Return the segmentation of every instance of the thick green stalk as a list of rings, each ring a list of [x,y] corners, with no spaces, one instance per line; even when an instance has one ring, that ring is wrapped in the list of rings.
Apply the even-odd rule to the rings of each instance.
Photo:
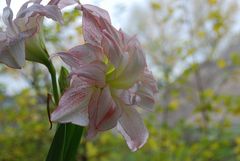
[[[56,71],[52,63],[50,61],[47,65],[47,67],[51,76],[52,86],[53,93],[55,104],[57,105],[59,101],[59,95],[57,82],[56,75]]]

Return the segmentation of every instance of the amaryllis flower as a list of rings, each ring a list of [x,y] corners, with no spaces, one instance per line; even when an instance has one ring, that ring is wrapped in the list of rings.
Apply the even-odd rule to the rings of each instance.
[[[44,6],[40,4],[41,0],[34,0],[28,1],[22,5],[14,20],[13,17],[13,13],[10,7],[11,0],[6,0],[7,7],[4,8],[3,13],[3,21],[6,26],[6,31],[0,31],[0,62],[5,64],[10,67],[15,68],[20,68],[24,66],[25,60],[25,44],[26,46],[26,50],[34,53],[29,53],[27,56],[28,59],[35,61],[41,62],[42,57],[44,57],[44,54],[48,54],[46,52],[40,50],[45,50],[44,42],[43,37],[41,32],[40,34],[43,17],[47,17],[59,22],[63,22],[62,17],[60,10],[64,5],[73,4],[71,3],[63,3],[67,0],[51,0],[48,5]],[[30,40],[30,38],[34,38]]]
[[[75,47],[66,52],[58,53],[62,60],[71,67],[71,72],[70,76],[71,82],[69,89],[67,89],[61,98],[58,107],[51,115],[51,120],[56,122],[65,123],[69,122],[83,126],[88,126],[88,132],[87,137],[94,137],[98,132],[108,130],[116,127],[124,137],[130,149],[135,151],[144,145],[148,137],[148,132],[136,108],[141,107],[145,109],[151,109],[154,103],[154,95],[157,91],[156,83],[146,64],[145,57],[139,42],[135,36],[131,37],[127,35],[121,30],[116,30],[111,24],[108,13],[104,10],[91,5],[81,5],[80,8],[83,12],[83,32],[86,43]]]

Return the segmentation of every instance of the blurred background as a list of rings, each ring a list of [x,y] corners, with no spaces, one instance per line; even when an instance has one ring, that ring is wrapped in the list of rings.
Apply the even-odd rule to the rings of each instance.
[[[77,157],[77,161],[236,161],[240,160],[240,44],[240,1],[236,0],[136,0],[129,1],[125,0],[92,0],[87,1],[81,0],[83,4],[88,3],[97,5],[109,11],[114,25],[132,35],[136,34],[140,40],[147,56],[148,64],[158,82],[159,91],[154,112],[144,112],[142,115],[150,133],[148,141],[140,150],[134,153],[130,152],[123,138],[114,130],[103,133],[92,141],[82,140]],[[45,159],[47,153],[54,134],[54,128],[50,131],[46,107],[47,92],[51,89],[50,79],[46,69],[40,65],[28,62],[23,70],[13,70],[1,64],[0,67],[0,161],[41,161]],[[83,42],[80,13],[70,7],[64,11],[65,25],[61,26],[49,20],[45,21],[45,33],[49,52],[63,51]],[[23,1],[12,1],[12,7],[15,13]],[[59,60],[54,58],[55,66],[59,68],[63,63]],[[5,5],[5,1],[0,1],[1,10]]]

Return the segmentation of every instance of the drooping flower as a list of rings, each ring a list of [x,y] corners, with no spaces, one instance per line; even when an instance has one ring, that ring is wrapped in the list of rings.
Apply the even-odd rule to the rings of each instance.
[[[47,17],[59,22],[63,22],[60,7],[64,8],[64,2],[67,0],[59,0],[61,1],[51,0],[48,4],[44,6],[40,4],[42,0],[32,0],[28,1],[22,5],[14,20],[13,17],[13,13],[10,7],[11,0],[6,0],[7,7],[4,8],[3,13],[3,21],[6,26],[6,31],[0,31],[0,62],[5,64],[10,67],[15,68],[20,68],[24,66],[25,60],[25,56],[29,60],[38,62],[43,63],[44,59],[48,59],[48,54],[47,54],[44,42],[43,33],[41,32],[43,17]],[[26,50],[27,55],[25,55],[25,48]]]
[[[58,53],[62,60],[71,67],[71,75],[70,73],[71,85],[65,92],[61,98],[58,107],[51,115],[51,120],[57,122],[64,123],[69,122],[83,126],[88,126],[88,132],[87,137],[94,137],[98,132],[108,130],[116,127],[124,137],[130,149],[135,151],[144,145],[148,137],[148,132],[137,110],[138,106],[149,110],[154,104],[154,95],[157,91],[156,82],[147,67],[144,54],[139,42],[135,36],[131,37],[127,35],[121,30],[116,30],[111,24],[110,18],[106,10],[90,5],[81,5],[80,8],[83,13],[83,35],[86,43],[75,47],[66,52]]]

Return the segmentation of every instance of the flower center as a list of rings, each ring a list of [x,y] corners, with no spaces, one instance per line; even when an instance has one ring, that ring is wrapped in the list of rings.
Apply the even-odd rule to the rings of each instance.
[[[107,76],[113,72],[114,72],[114,71],[116,68],[114,66],[109,60],[105,54],[103,60],[103,61],[106,66],[107,66],[107,70],[106,75]]]

